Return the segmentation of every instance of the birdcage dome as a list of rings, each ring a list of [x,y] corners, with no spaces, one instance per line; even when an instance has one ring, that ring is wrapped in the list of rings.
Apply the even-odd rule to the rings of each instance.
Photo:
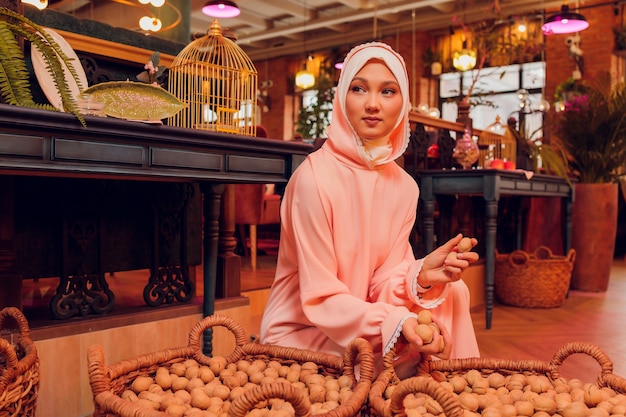
[[[168,120],[170,125],[181,127],[231,133],[255,137],[255,127],[257,123],[256,97],[258,76],[255,66],[245,52],[232,40],[225,36],[219,23],[216,19],[211,25],[206,35],[191,42],[175,58],[169,70],[168,90],[188,106]]]
[[[500,116],[496,116],[495,122],[486,127],[480,135],[478,142],[480,153],[480,160],[484,166],[488,166],[488,161],[495,159],[500,159],[504,161],[516,161],[516,141],[509,131],[507,126],[501,123]]]

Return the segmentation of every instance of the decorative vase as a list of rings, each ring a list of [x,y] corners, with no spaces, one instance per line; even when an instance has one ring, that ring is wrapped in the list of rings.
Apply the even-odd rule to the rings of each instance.
[[[479,149],[477,143],[473,139],[467,127],[462,138],[456,141],[452,156],[463,169],[471,169],[472,165],[477,162],[479,155]]]
[[[614,254],[617,229],[618,205],[618,183],[594,184],[580,183],[575,185],[575,197],[572,215],[572,247],[577,253],[572,274],[570,288],[577,290],[592,292],[602,292],[607,290]]]

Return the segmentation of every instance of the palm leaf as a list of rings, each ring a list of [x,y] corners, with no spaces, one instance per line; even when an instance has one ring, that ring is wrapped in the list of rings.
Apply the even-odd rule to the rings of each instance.
[[[612,86],[610,74],[599,74],[588,88],[585,95],[576,97],[567,102],[565,111],[559,114],[558,134],[562,147],[569,156],[570,167],[583,183],[601,183],[613,181],[626,159],[626,85],[622,81]]]

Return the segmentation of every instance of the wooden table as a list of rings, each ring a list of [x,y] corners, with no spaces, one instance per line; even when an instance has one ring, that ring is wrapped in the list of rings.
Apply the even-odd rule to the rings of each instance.
[[[0,295],[0,304],[13,296],[13,301],[19,301],[20,290],[11,287],[10,282],[17,282],[21,286],[20,271],[15,269],[14,197],[16,180],[25,177],[50,177],[66,179],[109,180],[136,184],[173,183],[192,183],[198,185],[203,195],[202,216],[204,220],[201,242],[204,273],[204,314],[213,314],[220,227],[220,199],[225,184],[242,183],[285,183],[295,169],[313,148],[308,144],[250,137],[166,126],[159,126],[110,118],[86,117],[87,127],[83,127],[75,117],[71,114],[0,104]]]
[[[427,254],[434,249],[434,213],[436,197],[443,195],[472,196],[483,196],[485,204],[484,220],[485,270],[486,329],[491,329],[494,297],[494,276],[497,224],[498,204],[501,196],[548,197],[560,198],[563,202],[563,227],[565,254],[569,250],[571,241],[571,213],[574,194],[570,185],[563,177],[539,174],[532,174],[521,171],[486,169],[470,170],[425,170],[419,172],[421,207],[424,225],[425,250]],[[441,219],[441,221],[450,221],[450,219]]]

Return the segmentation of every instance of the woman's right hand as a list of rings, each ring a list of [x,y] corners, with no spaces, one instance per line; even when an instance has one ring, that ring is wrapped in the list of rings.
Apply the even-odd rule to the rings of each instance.
[[[463,237],[462,233],[458,235],[443,244],[424,257],[423,264],[418,276],[417,281],[419,285],[425,288],[429,286],[440,284],[445,284],[460,280],[464,270],[479,259],[478,253],[471,251],[459,252],[457,246]],[[472,249],[477,243],[476,238],[471,238]],[[451,252],[455,253],[455,257],[449,258]]]

